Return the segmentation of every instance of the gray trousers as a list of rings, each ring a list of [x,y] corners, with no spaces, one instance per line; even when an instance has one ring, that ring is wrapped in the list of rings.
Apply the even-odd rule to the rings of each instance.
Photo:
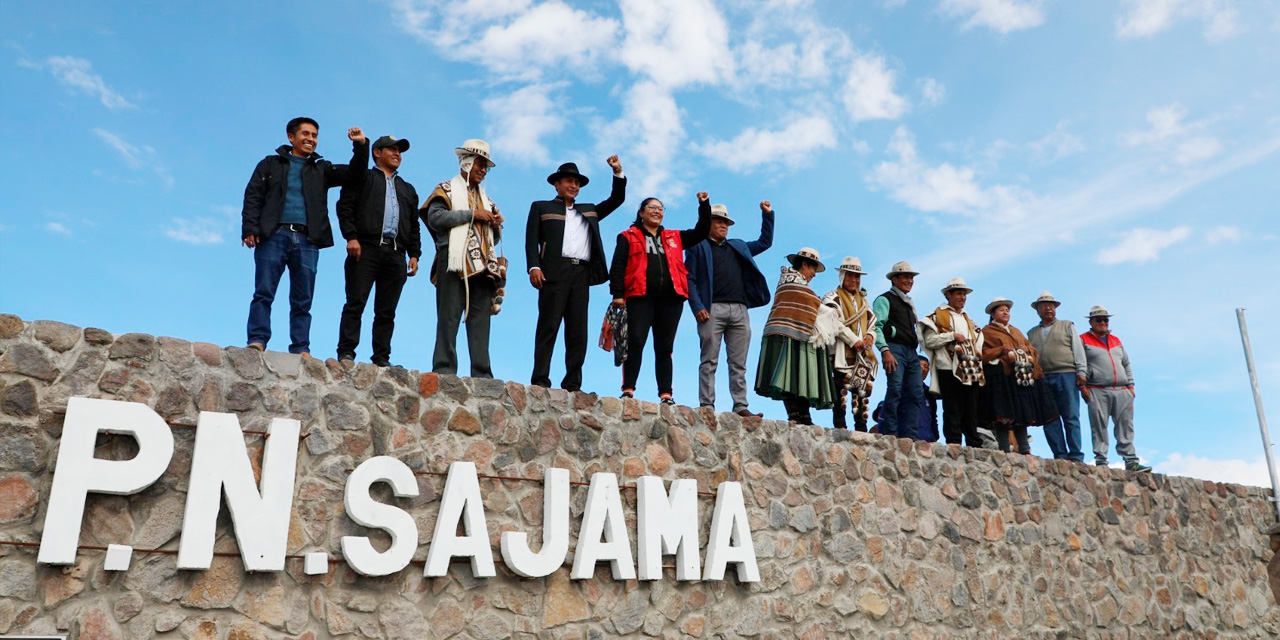
[[[701,362],[699,370],[699,397],[700,407],[715,407],[716,374],[722,339],[727,347],[727,360],[729,371],[729,385],[735,411],[747,408],[746,363],[751,336],[751,329],[747,308],[744,304],[724,303],[713,303],[709,309],[710,317],[707,321],[698,323],[697,328],[700,339],[701,353]]]
[[[1089,387],[1087,399],[1088,410],[1092,434],[1092,442],[1096,460],[1102,462],[1107,462],[1109,451],[1107,424],[1109,418],[1114,424],[1114,431],[1117,451],[1126,463],[1138,461],[1134,446],[1133,407],[1134,392],[1126,388],[1109,388]]]
[[[457,274],[446,272],[440,264],[437,277],[437,325],[436,340],[433,358],[433,372],[452,375],[457,375],[457,362],[456,341],[466,306],[467,286]],[[485,276],[476,276],[469,279],[470,312],[465,320],[471,368],[471,377],[492,378],[489,353],[489,340],[492,302],[496,289],[493,279]]]

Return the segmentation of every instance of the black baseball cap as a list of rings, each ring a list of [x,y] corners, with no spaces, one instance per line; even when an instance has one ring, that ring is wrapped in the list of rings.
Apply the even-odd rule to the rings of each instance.
[[[410,142],[406,139],[400,139],[390,136],[382,136],[375,141],[372,148],[374,150],[391,147],[396,147],[402,152],[407,151],[410,147]]]

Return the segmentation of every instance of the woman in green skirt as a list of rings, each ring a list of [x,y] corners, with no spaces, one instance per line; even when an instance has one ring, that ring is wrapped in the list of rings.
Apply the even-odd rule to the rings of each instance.
[[[815,275],[825,270],[817,251],[811,248],[804,248],[786,257],[791,267],[783,267],[768,320],[764,328],[755,386],[758,395],[782,401],[791,420],[804,425],[811,425],[810,408],[824,409],[832,407],[830,362],[827,355],[827,345],[832,342],[838,327],[821,327],[832,322],[831,317],[821,317],[821,299],[808,284]]]

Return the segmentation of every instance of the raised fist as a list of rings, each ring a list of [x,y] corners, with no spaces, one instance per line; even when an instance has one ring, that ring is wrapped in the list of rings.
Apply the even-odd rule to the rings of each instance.
[[[770,201],[766,200],[760,202],[760,207],[763,213],[767,213],[772,211],[772,206]]]
[[[367,138],[360,127],[352,127],[348,129],[348,138],[354,142],[359,143],[363,143],[367,142]]]
[[[699,202],[705,202],[709,200],[709,196],[708,192],[703,191],[697,193],[697,198]]]
[[[622,172],[622,166],[619,157],[616,155],[612,155],[606,159],[607,164],[611,167],[614,173],[617,174]]]

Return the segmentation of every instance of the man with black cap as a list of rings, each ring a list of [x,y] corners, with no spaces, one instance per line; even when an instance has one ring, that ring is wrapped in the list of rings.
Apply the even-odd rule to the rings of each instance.
[[[688,271],[689,305],[695,316],[701,346],[701,361],[699,371],[699,402],[701,407],[715,407],[715,377],[722,340],[727,348],[727,362],[729,370],[729,387],[735,413],[745,417],[761,417],[748,408],[745,374],[751,331],[748,309],[764,306],[770,302],[770,292],[766,280],[753,258],[771,247],[774,228],[774,212],[769,200],[760,202],[761,230],[758,240],[748,241],[728,237],[729,228],[734,222],[724,204],[711,205],[711,224],[707,242],[694,245],[685,251],[685,261]]]
[[[376,366],[388,366],[396,308],[406,279],[416,274],[421,253],[420,231],[416,215],[419,199],[414,187],[398,175],[403,153],[410,148],[409,141],[384,135],[373,143],[372,150],[375,168],[356,173],[349,184],[342,188],[337,206],[337,214],[342,235],[347,240],[346,279],[346,301],[341,316],[337,354],[340,361],[353,361],[359,340],[361,318],[368,298],[375,285],[372,361]]]
[[[565,324],[566,372],[560,387],[570,391],[580,391],[582,382],[582,367],[587,349],[589,287],[609,281],[609,274],[598,224],[624,202],[626,181],[618,155],[612,155],[606,161],[613,171],[612,189],[608,199],[596,205],[576,201],[579,192],[590,180],[580,173],[575,163],[564,163],[546,179],[556,190],[557,196],[553,200],[532,202],[526,229],[526,255],[531,286],[539,290],[539,312],[535,335],[534,367],[531,384],[550,388],[550,364],[561,322]]]

